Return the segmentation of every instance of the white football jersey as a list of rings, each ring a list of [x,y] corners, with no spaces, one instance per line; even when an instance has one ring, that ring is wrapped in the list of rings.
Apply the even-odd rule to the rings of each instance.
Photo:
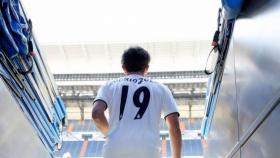
[[[107,82],[105,85],[100,88],[94,101],[101,100],[106,103],[109,110],[109,131],[103,149],[104,158],[159,158],[161,154],[161,144],[160,140],[159,129],[161,114],[166,116],[172,113],[178,113],[175,101],[169,89],[162,84],[142,76],[133,74]]]

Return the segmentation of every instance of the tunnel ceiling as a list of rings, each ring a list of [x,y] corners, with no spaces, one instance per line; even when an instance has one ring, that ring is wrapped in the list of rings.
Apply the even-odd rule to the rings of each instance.
[[[210,44],[212,43],[210,41],[202,40],[199,41],[193,41],[171,42],[159,42],[137,43],[120,43],[98,44],[79,44],[57,45],[43,45],[42,48],[45,54],[50,67],[51,71],[56,74],[91,73],[109,73],[122,72],[120,61],[121,55],[125,49],[126,49],[130,46],[139,45],[143,47],[149,51],[152,59],[150,65],[150,72],[175,71],[183,71],[204,70],[204,68],[207,56],[211,48]]]

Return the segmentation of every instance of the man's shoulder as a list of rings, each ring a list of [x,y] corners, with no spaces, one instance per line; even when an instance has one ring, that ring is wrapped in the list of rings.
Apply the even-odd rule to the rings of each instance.
[[[152,79],[150,79],[150,83],[154,85],[162,88],[166,87],[167,86],[162,83],[156,80]]]
[[[117,79],[113,79],[111,80],[105,81],[101,86],[101,87],[106,88],[112,87],[115,83],[116,83]]]
[[[169,86],[167,86],[162,83],[155,80],[152,80],[152,84],[154,88],[156,88],[161,91],[165,92],[169,92],[171,90],[167,87]]]

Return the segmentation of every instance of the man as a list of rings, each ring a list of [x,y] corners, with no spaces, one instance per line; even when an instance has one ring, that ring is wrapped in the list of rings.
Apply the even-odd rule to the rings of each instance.
[[[97,127],[106,137],[106,142],[103,147],[104,158],[161,158],[160,146],[161,147],[159,132],[159,126],[161,118],[161,114],[163,114],[169,128],[169,132],[171,141],[172,153],[172,158],[181,158],[181,133],[178,120],[179,114],[175,102],[169,89],[165,86],[159,83],[144,77],[147,73],[149,67],[150,57],[147,51],[140,47],[132,47],[127,49],[122,56],[122,67],[126,76],[108,82],[100,88],[94,102],[92,113],[92,117]],[[109,109],[109,123],[104,114],[104,113],[107,108]]]

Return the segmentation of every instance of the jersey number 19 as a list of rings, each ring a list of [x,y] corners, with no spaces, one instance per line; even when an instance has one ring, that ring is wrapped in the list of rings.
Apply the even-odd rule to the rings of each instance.
[[[140,109],[138,111],[134,118],[135,120],[137,119],[141,119],[143,116],[149,104],[150,98],[150,92],[148,88],[144,86],[142,86],[135,91],[133,95],[133,102],[136,107]],[[119,120],[121,120],[123,116],[123,114],[125,107],[128,91],[129,86],[126,85],[122,87],[121,101],[120,106],[120,111]],[[143,97],[142,101],[140,101],[140,97],[141,93],[143,93]]]

